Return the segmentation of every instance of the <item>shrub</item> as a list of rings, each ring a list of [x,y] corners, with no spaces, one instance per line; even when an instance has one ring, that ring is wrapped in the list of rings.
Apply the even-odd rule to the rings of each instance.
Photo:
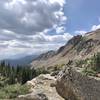
[[[92,67],[95,71],[100,72],[100,53],[96,53],[98,54],[94,55],[93,59],[91,60],[93,60],[92,65]]]
[[[29,93],[29,91],[30,87],[26,85],[15,84],[13,85],[8,85],[0,89],[0,99],[10,99],[15,98],[19,95],[23,95]]]
[[[82,72],[84,75],[89,76],[96,76],[97,72],[90,68],[84,68]]]

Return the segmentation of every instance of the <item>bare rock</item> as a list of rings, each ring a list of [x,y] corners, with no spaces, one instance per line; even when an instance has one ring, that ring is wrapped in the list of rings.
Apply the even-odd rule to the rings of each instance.
[[[48,99],[45,94],[40,93],[38,94],[31,94],[23,95],[18,97],[19,99],[17,100],[48,100]]]
[[[54,85],[56,80],[54,76],[52,76],[49,74],[43,74],[39,75],[39,76],[35,78],[30,81],[26,82],[28,83],[26,84],[31,86],[31,90],[32,92],[28,94],[19,96],[18,99],[19,100],[65,100],[60,96],[59,96],[54,86],[52,85]]]
[[[60,95],[64,98],[66,99],[64,100],[100,100],[100,79],[97,80],[97,79],[90,77],[85,76],[81,74],[82,73],[76,71],[76,70],[70,68],[66,68],[66,69],[60,72],[57,79],[56,84],[56,89],[59,94]]]

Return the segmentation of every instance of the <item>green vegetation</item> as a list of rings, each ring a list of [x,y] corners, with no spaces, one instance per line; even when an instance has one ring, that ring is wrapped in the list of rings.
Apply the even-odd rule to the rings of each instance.
[[[0,100],[3,99],[11,99],[15,98],[19,95],[23,95],[29,93],[29,91],[30,87],[26,85],[15,84],[13,85],[7,85],[2,88],[0,88]]]
[[[82,72],[84,75],[89,76],[96,76],[97,72],[91,68],[84,68]]]
[[[26,85],[25,84],[26,82],[32,79],[42,73],[47,73],[49,72],[43,69],[45,68],[36,69],[38,70],[30,69],[30,67],[26,66],[27,67],[23,66],[19,66],[15,67],[9,65],[11,64],[6,64],[3,60],[0,64],[0,100],[3,99],[10,99],[14,100],[14,98],[15,98],[19,95],[27,94],[29,91],[30,87],[29,87]]]
[[[82,51],[85,45],[84,45],[86,41],[86,37],[81,37],[79,45],[78,43],[77,46],[75,48],[77,52],[78,53]]]
[[[1,86],[3,81],[3,84],[10,84],[8,85],[13,84],[14,84],[18,83],[23,84],[27,82],[27,81],[32,79],[37,76],[41,74],[45,74],[50,72],[43,67],[41,68],[37,68],[36,70],[34,69],[30,69],[30,67],[26,66],[27,67],[23,66],[19,66],[15,67],[9,65],[11,64],[5,64],[5,63],[3,60],[0,64],[0,77],[1,83],[0,84]]]
[[[14,67],[10,66],[10,64],[5,64],[5,63],[3,60],[0,65],[0,75],[1,77],[5,77],[7,79],[5,83],[9,84],[13,84],[18,83],[23,84],[27,82],[27,81],[32,79],[33,78],[37,76],[35,75],[37,75],[35,70],[33,69],[28,68],[30,67],[24,67],[20,66]]]
[[[95,54],[92,58],[84,60],[77,61],[76,63],[76,67],[84,68],[83,69],[83,71],[82,71],[85,75],[94,76],[96,76],[99,72],[100,74],[100,53],[96,53],[98,54]]]
[[[65,66],[65,64],[55,64],[57,65],[53,66],[53,70],[51,71],[60,71],[64,68],[62,67]]]
[[[93,63],[92,64],[93,71],[94,70],[98,72],[100,72],[100,53],[98,53],[95,55],[94,56],[92,59]]]
[[[37,68],[36,71],[36,76],[40,75],[41,74],[48,74],[50,72],[43,67],[40,68]]]

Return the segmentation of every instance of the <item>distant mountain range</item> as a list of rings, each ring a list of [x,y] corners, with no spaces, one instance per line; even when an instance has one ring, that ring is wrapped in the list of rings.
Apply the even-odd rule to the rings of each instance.
[[[8,64],[8,63],[12,66],[23,65],[24,66],[29,64],[39,55],[29,55],[21,58],[13,59],[4,59],[3,61],[7,62],[5,63]]]
[[[67,44],[61,47],[56,51],[50,51],[43,54],[42,54],[35,59],[33,60],[31,64],[32,68],[44,67],[48,68],[49,66],[49,68],[54,66],[59,65],[67,64],[69,61],[70,60],[74,61],[77,60],[85,59],[90,57],[95,54],[95,53],[100,52],[100,29],[98,29],[98,30],[90,32],[89,32],[84,36],[79,35],[75,36],[66,43]]]

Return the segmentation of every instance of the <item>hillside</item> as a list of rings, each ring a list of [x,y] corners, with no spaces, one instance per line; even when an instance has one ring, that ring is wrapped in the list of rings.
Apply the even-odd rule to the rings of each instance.
[[[61,47],[54,53],[53,52],[51,56],[50,53],[48,57],[47,56],[48,53],[47,53],[40,55],[41,56],[36,58],[38,59],[33,60],[31,64],[32,68],[38,68],[43,67],[47,68],[58,65],[60,66],[64,64],[66,64],[70,61],[69,60],[75,61],[76,60],[85,59],[94,55],[95,53],[100,52],[100,29],[98,29],[98,30],[87,33],[85,36],[78,35],[73,37],[72,39],[68,41],[66,45]]]

